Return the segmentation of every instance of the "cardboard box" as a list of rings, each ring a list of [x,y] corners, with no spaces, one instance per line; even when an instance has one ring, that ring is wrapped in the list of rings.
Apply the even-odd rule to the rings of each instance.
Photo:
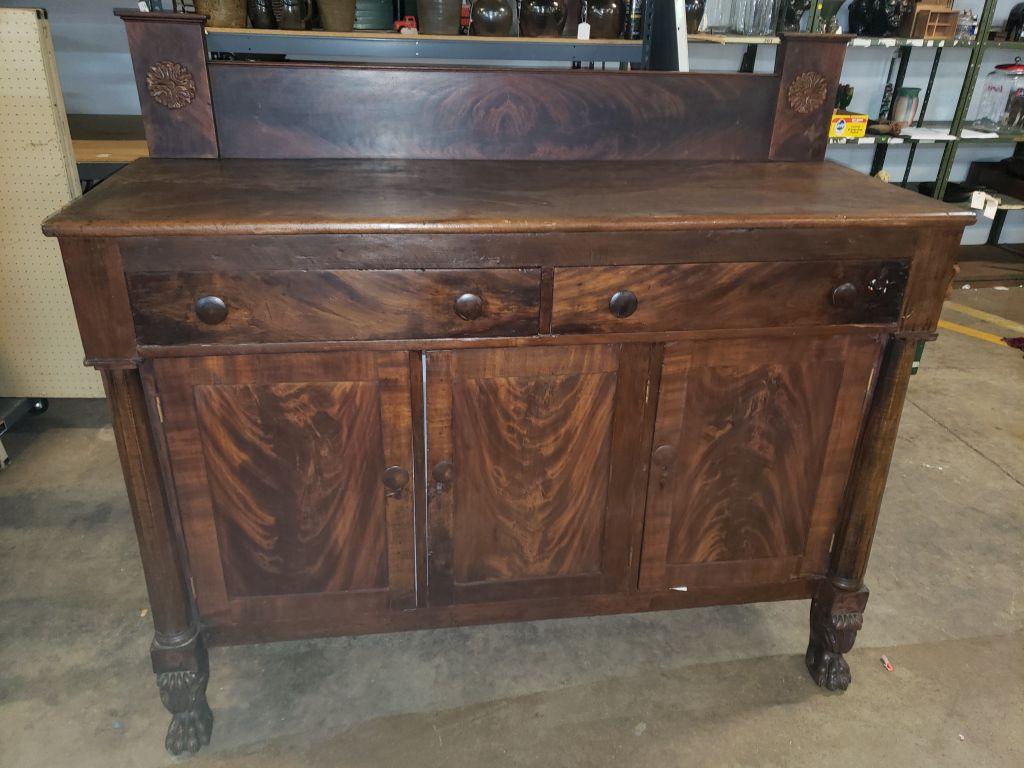
[[[868,123],[868,116],[864,114],[837,111],[833,114],[829,129],[829,138],[860,138],[865,136]]]

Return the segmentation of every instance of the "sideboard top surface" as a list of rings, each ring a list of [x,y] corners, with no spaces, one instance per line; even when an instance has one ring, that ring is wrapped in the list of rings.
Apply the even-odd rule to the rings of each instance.
[[[685,161],[663,162],[579,162],[374,160],[261,160],[145,159],[136,161],[43,223],[49,235],[111,237],[157,235],[276,235],[299,234],[597,232],[660,230],[871,226],[963,226],[974,221],[973,213],[878,181],[833,163]]]

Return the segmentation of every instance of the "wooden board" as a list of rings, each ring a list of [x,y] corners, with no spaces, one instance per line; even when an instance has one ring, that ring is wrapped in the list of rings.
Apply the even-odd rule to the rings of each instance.
[[[895,285],[882,297],[873,296],[868,286],[887,270],[902,275],[905,282],[906,266],[891,262],[842,262],[816,261],[812,263],[781,262],[777,263],[740,262],[711,264],[560,268],[554,270],[554,305],[552,313],[552,330],[559,333],[588,332],[620,332],[768,327],[784,325],[821,325],[895,322],[899,317],[904,284]],[[615,316],[609,308],[612,295],[628,291],[636,300],[636,310],[624,317]],[[836,305],[832,294],[841,286],[851,286],[854,296],[848,305]]]
[[[298,64],[229,63],[211,63],[209,70],[222,158],[364,158],[555,160],[719,159],[724,160],[766,159],[778,80],[770,75],[705,74],[689,76],[650,72],[401,68]]]
[[[47,234],[96,236],[329,234],[589,232],[749,228],[961,227],[974,221],[974,213],[878,181],[832,163],[737,163],[702,161],[654,162],[469,162],[377,160],[144,160],[135,162],[44,223]]]
[[[277,617],[299,617],[316,606],[342,611],[375,610],[415,605],[412,434],[408,356],[402,352],[309,354],[165,360],[153,365],[171,468],[201,615],[242,617],[249,611],[270,611]],[[382,478],[390,466],[405,471],[407,480],[398,493],[390,493]]]
[[[880,355],[881,341],[876,338],[837,336],[826,339],[771,340],[766,338],[717,342],[674,343],[666,346],[652,458],[640,584],[642,590],[780,582],[826,572],[830,536],[835,526],[865,404],[864,393]]]
[[[429,568],[431,605],[591,594],[625,588],[632,519],[641,506],[642,483],[634,483],[633,449],[644,441],[641,429],[649,347],[611,346],[427,352],[427,429],[428,465],[434,468],[427,495],[431,554]]]
[[[118,139],[114,140],[94,139],[73,139],[72,143],[74,156],[76,163],[129,163],[137,159],[149,156],[146,140]]]
[[[259,342],[323,340],[492,336],[536,333],[538,328],[539,270],[347,270],[343,271],[297,270],[277,270],[264,272],[131,274],[128,282],[138,340],[144,344]],[[210,325],[197,316],[196,300],[214,295],[226,304],[226,319]],[[479,317],[461,317],[454,303],[463,295],[479,297],[481,304]]]

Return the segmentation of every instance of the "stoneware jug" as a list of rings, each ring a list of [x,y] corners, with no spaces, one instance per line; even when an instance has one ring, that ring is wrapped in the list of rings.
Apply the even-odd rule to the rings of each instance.
[[[312,0],[275,0],[274,9],[279,28],[289,30],[307,30],[313,14],[313,5]]]
[[[272,7],[271,0],[248,0],[247,5],[247,14],[250,22],[253,28],[262,29],[272,29],[277,27],[277,24]]]
[[[353,30],[355,19],[356,4],[355,0],[317,0],[320,13],[320,18],[323,29],[336,32],[349,32]]]
[[[419,32],[424,34],[457,35],[460,29],[461,5],[460,0],[417,0]]]

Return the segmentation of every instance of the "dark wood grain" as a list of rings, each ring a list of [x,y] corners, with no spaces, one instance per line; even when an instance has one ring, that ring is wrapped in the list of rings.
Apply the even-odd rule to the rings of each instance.
[[[61,238],[60,247],[87,363],[105,367],[129,367],[136,356],[136,345],[126,284],[120,254],[115,241],[98,239]]]
[[[825,157],[829,119],[835,104],[836,93],[850,35],[784,34],[777,50],[775,72],[778,77],[778,97],[775,105],[770,146],[768,157],[773,160],[792,161],[820,161]],[[802,101],[797,91],[803,78],[822,84],[822,92],[819,98]]]
[[[347,339],[414,338],[536,334],[539,320],[539,270],[397,270],[299,271],[277,270],[225,273],[179,273],[131,274],[128,281],[138,339],[145,344],[163,344],[177,342],[260,342]],[[205,296],[217,296],[228,306],[225,321],[209,325],[196,316],[196,300]],[[482,315],[473,319],[460,318],[454,305],[457,298],[467,292],[482,298]]]
[[[411,474],[413,465],[408,357],[402,353],[338,353],[168,360],[155,363],[154,372],[161,399],[170,459],[201,613],[205,616],[232,615],[240,598],[272,597],[278,616],[299,615],[300,595],[342,594],[352,606],[407,607],[414,603],[413,487],[391,496],[381,480],[387,466],[400,466]]]
[[[434,485],[428,501],[431,530],[430,592],[432,604],[590,593],[622,587],[629,543],[628,528],[631,518],[630,468],[611,458],[638,438],[635,414],[641,410],[643,389],[631,377],[646,381],[646,365],[632,366],[619,375],[620,346],[597,346],[554,349],[487,350],[429,353],[427,360],[428,446],[430,467],[446,460],[454,467],[452,481]]]
[[[579,333],[579,334],[461,338],[349,341],[281,342],[222,344],[179,344],[167,346],[144,345],[139,347],[139,354],[144,359],[214,356],[231,356],[252,354],[256,351],[269,354],[311,353],[337,351],[395,351],[418,352],[424,350],[493,349],[603,345],[623,341],[623,335],[612,333]],[[785,339],[821,338],[839,334],[877,337],[883,333],[896,333],[899,327],[895,323],[886,325],[848,325],[763,327],[755,332],[768,338]],[[696,340],[716,340],[723,343],[749,337],[753,331],[749,328],[696,331],[663,331],[629,333],[628,342],[640,344],[663,343]]]
[[[841,522],[838,527],[832,556],[831,573],[846,588],[855,589],[861,586],[872,544],[911,372],[916,346],[914,341],[895,338],[888,343],[870,402],[850,483],[843,498]]]
[[[974,221],[973,213],[869,178],[832,163],[737,163],[702,161],[650,162],[573,162],[346,160],[142,160],[130,165],[43,223],[47,234],[105,236],[166,235],[387,234],[469,234],[699,230],[706,234],[723,229],[962,227]]]
[[[321,604],[310,607],[310,612],[302,619],[278,617],[273,604],[262,598],[245,599],[245,612],[236,619],[221,617],[208,623],[206,631],[211,643],[217,645],[233,645],[317,637],[443,628],[480,624],[532,621],[557,618],[685,609],[702,606],[789,600],[806,600],[813,595],[821,582],[821,578],[805,578],[786,582],[719,586],[697,586],[687,592],[615,593],[468,603],[426,607],[413,611],[365,611],[355,614],[346,610],[323,612]]]
[[[666,348],[652,462],[640,588],[650,590],[680,585],[742,583],[785,580],[807,573],[824,573],[829,541],[823,534],[835,525],[838,501],[846,480],[863,406],[863,394],[877,358],[879,342],[870,338],[837,336],[831,339],[783,342],[761,338],[724,345],[708,343],[670,345]],[[670,460],[660,459],[661,446],[672,448]]]
[[[203,16],[195,14],[163,13],[140,13],[136,11],[116,11],[124,22],[129,44],[150,157],[163,158],[216,158],[219,154],[207,63]],[[165,63],[182,67],[192,85],[192,100],[183,106],[171,108],[154,99],[147,84],[150,67]]]
[[[236,158],[385,158],[467,160],[598,160],[683,159],[764,160],[767,155],[778,78],[771,75],[696,74],[571,70],[438,69],[308,64],[259,64],[226,62],[209,65],[222,156]],[[382,94],[402,95],[383,99]]]
[[[105,392],[110,406],[115,437],[125,478],[132,515],[142,556],[151,612],[158,643],[165,645],[181,644],[195,635],[195,624],[191,609],[191,600],[186,583],[186,573],[164,488],[145,397],[138,370],[109,370],[102,373]]]
[[[929,335],[935,331],[947,293],[955,274],[955,267],[961,236],[952,231],[937,229],[923,232],[914,249],[901,322],[901,335]]]
[[[610,232],[557,232],[509,234],[393,235],[305,235],[246,237],[123,238],[117,241],[126,272],[230,272],[277,269],[381,269],[494,268],[560,266],[595,266],[678,263],[754,261],[803,262],[820,260],[825,253],[829,261],[877,259],[882,253],[894,258],[945,258],[932,252],[936,245],[928,229],[866,227],[862,228],[764,229],[757,231],[755,248],[750,248],[751,236],[749,229]],[[952,237],[959,237],[954,230],[938,229]]]
[[[386,585],[386,539],[380,478],[382,471],[381,427],[375,382],[333,382],[325,383],[206,385],[195,387],[194,392],[209,486],[219,525],[226,585],[230,596],[269,595],[381,588]]]
[[[555,333],[673,330],[801,325],[894,322],[899,318],[902,290],[896,288],[882,301],[875,300],[869,292],[869,283],[882,272],[884,262],[817,262],[809,263],[733,263],[574,268],[555,269],[552,329]],[[617,291],[629,291],[638,297],[637,310],[625,318],[614,315],[608,303]],[[856,286],[856,297],[851,306],[836,306],[832,299],[833,290],[846,283]]]

